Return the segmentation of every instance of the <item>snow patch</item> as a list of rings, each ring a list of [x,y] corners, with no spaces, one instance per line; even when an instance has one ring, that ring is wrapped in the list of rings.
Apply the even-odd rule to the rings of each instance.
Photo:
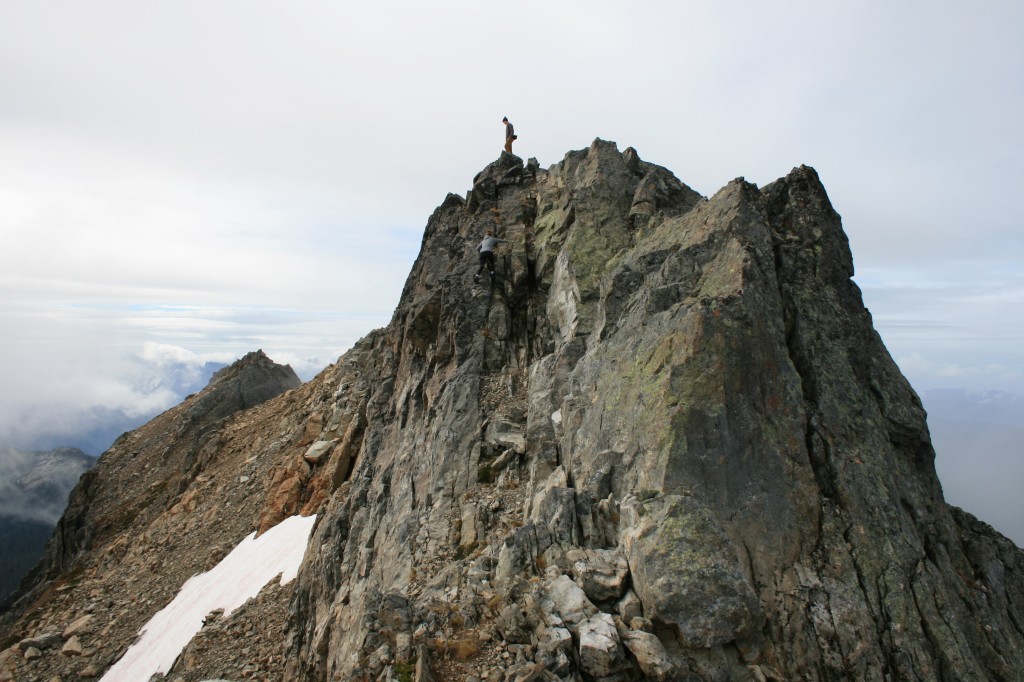
[[[182,587],[175,599],[151,619],[140,631],[140,637],[102,678],[100,682],[136,682],[149,679],[155,673],[167,673],[176,658],[202,627],[203,618],[212,610],[224,609],[224,617],[253,597],[276,576],[281,575],[281,585],[286,584],[296,577],[316,517],[292,516],[257,538],[254,533],[247,537],[215,567],[208,572],[191,577]]]

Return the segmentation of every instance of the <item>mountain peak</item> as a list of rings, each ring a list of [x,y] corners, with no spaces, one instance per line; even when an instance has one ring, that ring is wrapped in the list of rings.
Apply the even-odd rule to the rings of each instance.
[[[289,365],[280,365],[274,362],[261,349],[247,353],[232,364],[220,369],[212,375],[208,385],[212,386],[223,381],[234,379],[246,373],[274,374],[281,377],[283,383],[287,384],[289,388],[293,388],[300,383],[297,376]]]
[[[852,280],[853,259],[840,221],[815,170],[802,166],[761,189],[739,178],[706,199],[662,167],[600,139],[547,168],[505,153],[477,174],[465,199],[450,193],[427,221],[422,245],[389,326],[369,334],[316,378],[257,406],[218,417],[218,400],[197,396],[105,452],[96,478],[78,491],[91,504],[106,489],[110,505],[75,522],[94,531],[73,562],[50,575],[57,590],[39,590],[11,622],[8,637],[34,637],[67,627],[68,603],[85,610],[93,591],[169,595],[175,578],[209,568],[231,545],[296,513],[318,516],[296,583],[271,589],[188,645],[170,676],[256,675],[276,679],[392,679],[416,668],[441,680],[827,679],[1009,679],[1024,666],[1024,592],[1010,577],[1024,570],[1024,552],[943,501],[922,404],[887,353]],[[111,600],[90,612],[109,627],[92,661],[109,662],[160,605]],[[476,250],[488,230],[500,239],[492,268]],[[38,669],[70,675],[74,663],[46,654]],[[138,481],[115,477],[134,455]]]

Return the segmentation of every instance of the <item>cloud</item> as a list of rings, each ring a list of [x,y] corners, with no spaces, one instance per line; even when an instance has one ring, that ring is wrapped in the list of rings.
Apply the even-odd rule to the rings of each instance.
[[[212,371],[210,361],[224,356],[218,352],[207,357],[165,344],[131,351],[124,337],[113,343],[105,334],[118,331],[116,325],[97,325],[88,318],[75,320],[36,318],[27,326],[23,321],[20,327],[25,337],[0,337],[0,355],[3,359],[5,375],[4,389],[0,396],[0,444],[36,451],[70,444],[97,455],[118,435],[181,401],[187,394],[203,388]]]
[[[895,354],[894,358],[901,370],[919,392],[939,389],[958,388],[974,391],[998,390],[1019,393],[1024,385],[1024,374],[1020,360],[1020,354],[1012,355],[1002,354],[992,357],[990,362],[969,362],[978,356],[973,352],[964,352],[961,342],[923,344],[919,342],[911,345],[915,348],[923,348],[923,351],[916,350],[903,354]],[[977,344],[967,344],[972,351],[991,343],[981,339]],[[890,344],[890,351],[910,344],[894,342]]]
[[[83,472],[87,470],[89,463],[79,456],[39,452],[28,452],[0,446],[0,517],[7,517],[55,525],[63,512],[70,492]]]
[[[972,379],[971,383],[977,383],[978,378],[986,378],[990,379],[1007,376],[1006,374],[1013,371],[1009,366],[991,363],[982,365],[967,366],[949,362],[938,362],[928,359],[919,353],[911,353],[910,355],[897,357],[897,362],[903,370],[909,374],[923,374],[946,378],[953,378]]]
[[[1021,455],[1021,444],[1024,440],[1024,400],[1018,395],[988,391],[974,394],[960,390],[933,390],[924,392],[921,396],[929,416],[928,420],[936,455],[936,470],[941,480],[946,501],[959,506],[995,527],[1019,545],[1024,545],[1024,498],[1017,494],[1024,479],[1024,459]]]
[[[195,353],[179,346],[149,341],[144,344],[141,357],[145,360],[159,366],[166,366],[172,364],[179,364],[194,365],[198,363],[200,357]]]
[[[97,455],[119,434],[140,424],[204,387],[213,370],[261,347],[274,361],[291,365],[301,378],[308,380],[374,326],[381,326],[387,319],[312,310],[277,310],[269,308],[234,306],[122,306],[112,303],[102,306],[77,305],[72,307],[21,303],[0,303],[0,317],[8,328],[19,332],[0,337],[0,361],[4,370],[4,389],[0,394],[0,443],[35,450],[72,444]],[[332,329],[329,338],[322,334],[327,325]]]
[[[856,278],[861,286],[866,304],[872,312],[875,325],[897,363],[918,390],[959,386],[974,390],[995,389],[1024,394],[1024,316],[1017,314],[1024,291],[1024,275],[1012,261],[1012,253],[996,259],[936,259],[895,268],[877,266],[860,270]]]

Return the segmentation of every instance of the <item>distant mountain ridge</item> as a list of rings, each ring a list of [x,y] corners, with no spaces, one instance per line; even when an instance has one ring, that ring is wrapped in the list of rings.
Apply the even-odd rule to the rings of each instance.
[[[0,447],[0,547],[4,550],[0,558],[0,605],[15,590],[21,580],[42,558],[45,545],[66,507],[69,495],[81,475],[95,464],[96,458],[85,451],[101,452],[109,447],[117,437],[151,420],[156,414],[130,415],[121,410],[93,407],[77,433],[32,433],[32,449],[14,447],[9,444]],[[208,362],[198,365],[177,361],[159,363],[160,371],[155,371],[156,366],[139,358],[138,364],[145,369],[143,383],[135,387],[146,394],[163,389],[184,398],[201,390],[229,367],[223,363]],[[54,442],[65,444],[47,447]]]
[[[62,447],[47,451],[21,451],[6,447],[0,447],[0,514],[56,523],[64,509],[68,495],[82,474],[94,464],[96,459],[76,448]]]
[[[83,474],[95,463],[96,459],[75,448],[60,448],[47,452],[24,452],[0,446],[0,549],[0,605],[18,585],[21,579],[41,558],[45,544],[65,508],[69,494]]]

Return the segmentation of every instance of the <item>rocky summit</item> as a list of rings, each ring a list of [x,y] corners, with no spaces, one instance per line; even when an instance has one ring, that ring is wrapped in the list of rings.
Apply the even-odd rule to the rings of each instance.
[[[451,193],[429,217],[420,251],[389,326],[370,334],[310,382],[263,385],[275,371],[263,357],[242,359],[265,372],[247,381],[225,377],[144,427],[121,438],[79,484],[34,580],[3,620],[0,680],[66,680],[101,676],[190,574],[210,568],[249,532],[267,530],[292,514],[318,515],[298,578],[284,587],[274,583],[230,615],[213,613],[167,674],[168,680],[424,680],[476,682],[687,680],[1020,680],[1024,669],[1024,553],[984,523],[944,503],[922,404],[884,348],[853,280],[852,256],[838,216],[814,170],[803,166],[761,189],[738,178],[707,199],[634,151],[598,140],[547,169],[506,153],[478,174],[465,198]],[[500,239],[495,277],[476,284],[477,245],[489,228]]]

